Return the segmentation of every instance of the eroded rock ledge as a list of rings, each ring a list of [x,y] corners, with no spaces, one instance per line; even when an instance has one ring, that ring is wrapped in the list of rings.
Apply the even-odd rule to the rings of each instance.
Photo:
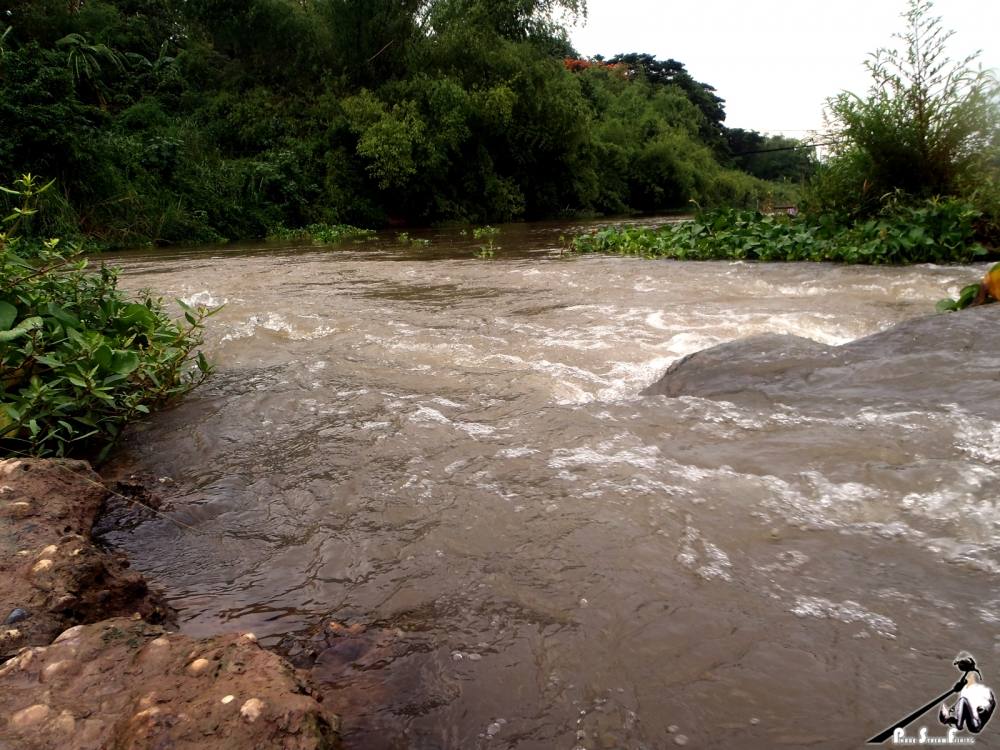
[[[236,748],[306,750],[335,747],[338,719],[320,703],[299,674],[280,657],[259,647],[252,634],[233,634],[198,640],[168,631],[172,613],[121,557],[98,549],[91,540],[91,527],[108,493],[86,463],[66,461],[0,460],[0,687],[0,748],[38,749],[173,748],[179,750]]]

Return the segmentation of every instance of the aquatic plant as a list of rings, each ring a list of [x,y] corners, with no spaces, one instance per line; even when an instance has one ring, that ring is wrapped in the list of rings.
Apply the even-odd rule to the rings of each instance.
[[[936,306],[938,311],[945,312],[956,311],[977,305],[1000,301],[1000,263],[996,263],[986,273],[982,281],[967,285],[962,288],[957,298],[945,298],[939,301]]]
[[[821,217],[774,215],[732,209],[700,211],[693,220],[675,223],[654,229],[638,227],[613,227],[578,236],[572,242],[572,249],[578,252],[597,252],[690,260],[821,261],[865,264],[952,263],[969,262],[987,255],[988,251],[975,240],[975,223],[980,213],[963,201],[931,199],[916,205],[889,205],[880,216],[843,225],[829,214]]]
[[[478,240],[485,240],[485,243],[479,246],[479,250],[475,254],[476,257],[483,259],[490,259],[494,257],[496,250],[500,247],[495,241],[500,232],[498,228],[489,225],[473,229],[473,237]]]
[[[430,240],[421,238],[414,238],[406,232],[397,233],[397,242],[403,245],[411,245],[423,247],[430,245]]]
[[[172,320],[161,301],[144,292],[131,299],[117,288],[118,270],[110,267],[90,268],[81,248],[55,239],[33,242],[21,233],[36,216],[39,197],[52,187],[24,174],[12,187],[0,187],[1,191],[18,204],[0,226],[0,454],[103,458],[119,436],[126,423],[181,396],[202,381],[213,369],[200,351],[204,319],[216,310],[192,307],[178,300],[184,318]]]
[[[317,244],[336,244],[344,241],[370,237],[374,234],[374,230],[362,228],[346,224],[312,224],[303,228],[291,229],[280,227],[273,228],[268,234],[268,239],[275,240],[310,240]]]

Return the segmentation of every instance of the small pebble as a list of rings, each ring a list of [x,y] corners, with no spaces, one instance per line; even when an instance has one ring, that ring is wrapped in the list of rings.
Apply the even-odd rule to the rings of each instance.
[[[21,608],[14,608],[7,617],[4,622],[5,625],[11,625],[27,619],[30,615],[27,611]]]
[[[227,705],[235,700],[235,696],[233,695],[227,695],[221,699],[221,703],[225,705]]]
[[[675,736],[674,741],[675,744],[681,746],[688,744],[688,737],[683,734],[679,734]]]
[[[756,717],[754,717],[750,719],[750,724],[754,726],[758,725],[760,723],[760,719]]]
[[[259,718],[264,706],[263,702],[257,698],[251,698],[244,703],[240,710],[241,716],[249,722],[252,723]]]
[[[470,661],[478,661],[482,659],[482,655],[475,653],[471,653],[467,655],[467,657]]]
[[[488,737],[492,737],[496,735],[500,732],[502,728],[500,724],[496,722],[492,722],[487,728],[486,733]]]
[[[32,571],[33,574],[37,574],[41,573],[46,572],[52,568],[54,564],[51,559],[46,558],[41,560],[40,560],[33,566]]]
[[[579,601],[579,605],[582,607],[586,607],[589,606],[589,601],[585,598],[581,598]]]
[[[667,731],[668,733],[672,734],[676,733],[679,729],[678,725],[673,724],[668,726]]]
[[[464,655],[462,652],[458,651],[454,651],[451,656],[452,656],[453,661],[460,661],[464,659]]]
[[[190,675],[195,676],[199,675],[206,671],[210,665],[210,661],[202,657],[191,662],[187,667],[187,671]]]
[[[10,717],[9,722],[10,726],[16,729],[25,729],[38,724],[44,721],[49,717],[51,710],[48,706],[41,704],[36,704],[17,712]]]

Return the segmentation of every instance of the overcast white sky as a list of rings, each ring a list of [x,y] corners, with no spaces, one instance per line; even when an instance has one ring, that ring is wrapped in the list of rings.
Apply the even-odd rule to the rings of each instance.
[[[726,101],[727,125],[799,137],[822,127],[824,99],[843,90],[864,94],[870,82],[862,66],[867,54],[882,46],[901,46],[891,35],[904,29],[900,15],[907,6],[903,0],[689,0],[588,0],[589,16],[586,23],[571,29],[572,43],[583,56],[644,52],[681,61],[696,79],[714,86]],[[956,32],[949,45],[950,56],[957,59],[981,48],[984,67],[1000,70],[1000,0],[936,0],[933,14],[943,17],[943,26]]]

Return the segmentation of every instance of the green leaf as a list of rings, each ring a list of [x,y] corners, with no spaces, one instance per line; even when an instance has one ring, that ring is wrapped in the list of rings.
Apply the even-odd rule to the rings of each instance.
[[[33,331],[43,327],[44,323],[42,318],[36,316],[25,319],[13,329],[4,331],[0,331],[0,343],[12,341],[17,339]]]
[[[113,351],[105,344],[103,344],[95,351],[93,359],[99,365],[101,369],[107,370],[112,369]]]
[[[125,375],[129,374],[139,367],[140,361],[138,354],[132,351],[124,350],[115,350],[111,365],[111,369],[118,374]]]
[[[0,331],[6,331],[10,329],[17,315],[17,309],[12,305],[4,301],[0,301]]]
[[[49,315],[55,318],[65,325],[71,327],[79,329],[81,326],[81,322],[77,317],[70,314],[63,308],[53,302],[49,302],[47,306],[47,311]]]

